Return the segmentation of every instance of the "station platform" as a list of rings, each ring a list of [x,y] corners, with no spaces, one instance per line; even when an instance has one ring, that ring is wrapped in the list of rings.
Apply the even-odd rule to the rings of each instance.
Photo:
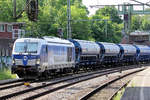
[[[122,100],[150,100],[150,66],[147,66],[148,68],[144,70],[143,71],[138,73],[130,82],[126,88],[124,93],[121,99]]]

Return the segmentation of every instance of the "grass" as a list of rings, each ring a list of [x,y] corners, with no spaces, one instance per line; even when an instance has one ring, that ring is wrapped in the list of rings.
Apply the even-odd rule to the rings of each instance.
[[[113,99],[114,100],[120,100],[125,90],[125,88],[124,88],[122,89],[121,89]]]
[[[15,74],[11,74],[11,71],[8,69],[4,69],[0,70],[0,80],[12,79],[16,78],[16,75]]]
[[[135,87],[135,85],[132,81],[131,86],[131,87]]]

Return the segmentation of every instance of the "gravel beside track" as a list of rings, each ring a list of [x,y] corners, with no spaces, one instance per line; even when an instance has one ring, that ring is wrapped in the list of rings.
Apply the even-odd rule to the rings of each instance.
[[[0,90],[8,89],[11,88],[19,86],[24,84],[24,82],[15,82],[17,83],[13,83],[4,85],[0,85]]]
[[[138,69],[131,69],[133,70],[122,72],[124,73],[117,73],[111,74],[107,76],[106,75],[104,76],[98,77],[90,80],[84,81],[80,83],[75,84],[65,88],[61,89],[57,91],[41,97],[39,98],[36,99],[38,100],[63,100],[61,99],[66,100],[77,100],[81,98],[81,97],[94,89],[105,82],[110,80],[116,77],[116,76],[120,76],[122,74],[126,74],[130,72],[132,72]],[[99,100],[101,100],[100,98]]]
[[[33,83],[29,86],[28,87],[23,85],[21,86],[16,87],[9,89],[7,89],[0,91],[0,99],[5,99],[9,96],[10,97],[14,97],[14,96],[22,94],[28,91],[29,92],[35,90],[33,89],[37,89],[37,87],[39,87],[43,88],[43,84],[43,82],[37,82],[39,83],[35,82],[37,83]],[[80,79],[81,75],[83,77],[84,76],[85,77],[86,76],[93,75],[93,73],[97,73],[102,72],[100,73],[105,72],[111,70],[118,69],[116,68],[112,68],[110,69],[109,69],[105,70],[107,69],[103,70],[94,72],[90,72],[81,74],[77,75],[79,74],[71,76],[62,78],[59,79],[59,78],[55,80],[54,78],[54,81],[50,81],[44,82],[47,84],[44,84],[44,86],[47,86],[48,83],[50,85],[58,83],[65,81],[69,79],[73,79],[79,77]],[[15,95],[12,94],[16,93],[15,94]]]
[[[119,80],[109,85],[102,90],[98,92],[94,95],[87,100],[111,100],[113,96],[117,91],[118,93],[118,90],[132,79],[136,74],[131,74],[133,75],[130,75]]]
[[[75,100],[80,98],[87,93],[97,87],[105,81],[108,80],[112,79],[112,78],[120,75],[119,71],[121,70],[118,68],[113,68],[111,69],[103,70],[92,72],[84,73],[70,76],[58,78],[56,79],[39,82],[31,83],[30,86],[26,86],[22,85],[23,86],[14,87],[10,89],[1,90],[0,93],[0,99],[4,99],[8,98],[8,100],[23,100],[21,99],[29,100],[34,99],[47,100],[51,99],[52,100],[61,100],[59,99]],[[124,71],[121,73],[124,73],[135,70],[137,69],[131,69],[129,70]],[[112,73],[112,72],[118,72],[113,74]],[[108,74],[110,75],[105,75]],[[109,74],[110,73],[112,74]]]

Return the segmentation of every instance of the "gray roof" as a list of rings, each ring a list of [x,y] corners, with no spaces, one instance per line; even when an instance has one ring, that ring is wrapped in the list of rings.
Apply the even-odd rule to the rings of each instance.
[[[139,31],[134,31],[136,32],[131,32],[130,35],[150,35],[150,33],[149,32]]]

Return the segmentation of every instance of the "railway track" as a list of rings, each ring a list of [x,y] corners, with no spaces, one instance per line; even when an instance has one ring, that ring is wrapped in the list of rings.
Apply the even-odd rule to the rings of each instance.
[[[24,81],[24,79],[20,79],[22,78],[18,79],[14,79],[2,80],[0,82],[0,86],[3,85],[14,83]]]
[[[4,80],[0,81],[0,90],[2,90],[15,87],[18,86],[23,85],[25,80],[23,79],[14,79],[10,80]]]
[[[109,98],[108,100],[113,100],[113,99],[115,96],[119,91],[120,90],[124,87],[128,86],[126,85],[132,80],[129,80],[124,83],[117,89],[115,91]]]
[[[47,80],[49,79],[36,80],[37,81],[33,80],[35,81],[31,80],[26,80],[19,78],[21,79],[15,79],[1,80],[0,83],[0,90],[8,89],[11,88],[19,86],[24,85],[25,81],[26,82],[32,83],[42,81]],[[67,75],[63,75],[60,77],[61,76],[56,76],[55,78],[67,77],[65,76]],[[50,79],[54,79],[54,76],[53,78],[48,78]],[[81,75],[83,72],[80,72]],[[110,69],[108,70],[112,70],[114,69]],[[72,74],[71,73],[71,75],[72,75]]]
[[[27,100],[35,99],[37,98],[45,95],[56,91],[72,85],[88,80],[104,75],[117,72],[121,70],[125,70],[129,68],[132,68],[130,67],[124,69],[120,68],[115,68],[104,70],[94,72],[79,74],[81,75],[76,75],[65,78],[52,81],[48,82],[46,82],[39,84],[36,86],[32,84],[31,85],[30,87],[26,88],[22,89],[24,90],[16,91],[11,93],[3,94],[5,95],[0,95],[0,96],[0,100],[11,99],[11,100],[14,99],[18,99],[16,98]],[[0,91],[0,94],[1,94],[2,91]]]
[[[107,80],[102,84],[97,87],[91,91],[89,92],[79,99],[80,100],[89,100],[87,99],[92,100],[98,100],[96,99],[103,100],[112,100],[114,96],[118,93],[118,91],[124,87],[129,83],[131,78],[127,77],[129,76],[133,76],[132,75],[143,70],[145,69],[140,69],[135,71],[119,76],[121,77],[119,77],[117,76],[111,79],[112,80]],[[124,78],[127,78],[125,82],[123,82],[120,80]],[[120,82],[121,82],[121,84],[117,84]],[[110,92],[111,91],[113,92]]]

